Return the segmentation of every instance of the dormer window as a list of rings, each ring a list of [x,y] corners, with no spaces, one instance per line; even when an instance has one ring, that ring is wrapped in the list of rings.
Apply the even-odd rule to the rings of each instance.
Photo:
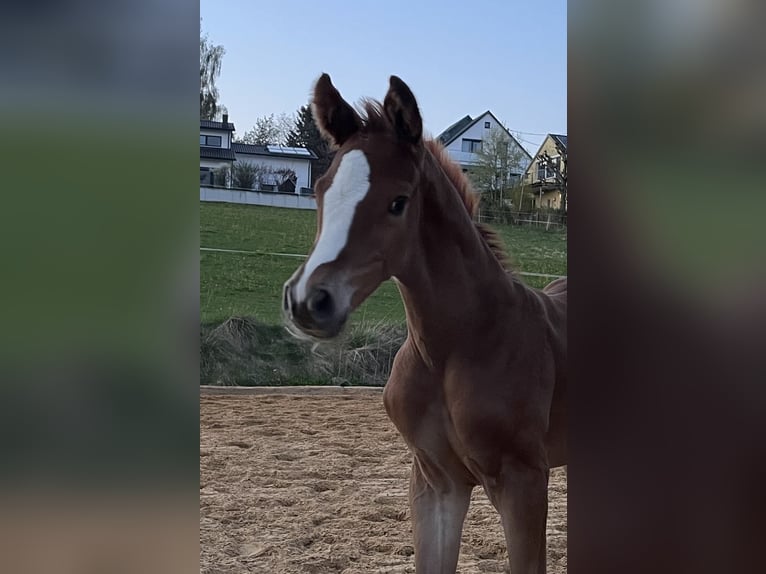
[[[222,136],[200,135],[200,145],[204,146],[213,147],[222,147]]]

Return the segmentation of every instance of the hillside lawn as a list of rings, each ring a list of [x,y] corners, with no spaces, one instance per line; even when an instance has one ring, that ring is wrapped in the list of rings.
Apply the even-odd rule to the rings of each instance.
[[[281,324],[280,305],[282,285],[303,261],[298,258],[261,254],[257,255],[200,251],[200,301],[201,323],[208,325],[220,323],[233,316],[251,316],[261,323],[275,325]],[[316,211],[217,203],[200,203],[200,247],[210,248],[305,255],[312,245],[316,228]],[[520,271],[567,275],[567,249],[566,232],[545,230],[535,228],[504,225],[494,227],[501,235],[515,268]],[[353,315],[353,321],[368,324],[389,323],[400,324],[404,322],[404,312],[396,287],[389,280]],[[542,287],[553,278],[523,277],[530,286]]]

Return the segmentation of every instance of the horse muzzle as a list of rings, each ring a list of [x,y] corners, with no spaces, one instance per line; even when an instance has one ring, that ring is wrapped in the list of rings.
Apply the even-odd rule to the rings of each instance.
[[[288,281],[284,286],[282,306],[285,319],[302,333],[310,337],[318,339],[330,339],[339,335],[346,323],[349,313],[348,303],[334,289],[326,285],[316,285],[308,289],[303,300],[297,300],[294,291],[294,286]]]

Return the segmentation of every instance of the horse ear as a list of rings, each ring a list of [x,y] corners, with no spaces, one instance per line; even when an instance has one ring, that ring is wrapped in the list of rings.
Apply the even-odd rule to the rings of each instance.
[[[388,92],[385,97],[383,107],[385,113],[393,125],[400,138],[410,143],[416,143],[422,138],[422,121],[416,100],[410,89],[399,77],[392,75]]]
[[[338,91],[333,85],[329,75],[325,73],[316,81],[311,107],[315,122],[322,136],[333,146],[339,147],[361,128],[361,119],[354,109],[343,99]]]

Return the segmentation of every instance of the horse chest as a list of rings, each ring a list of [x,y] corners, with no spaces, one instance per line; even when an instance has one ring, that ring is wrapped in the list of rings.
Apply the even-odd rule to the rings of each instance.
[[[388,416],[404,439],[410,447],[425,448],[446,438],[448,419],[441,391],[426,380],[413,380],[391,377],[384,390],[384,403]]]
[[[400,380],[391,378],[385,387],[383,396],[385,408],[390,419],[406,440],[414,434],[430,407],[426,397],[416,385],[409,385]]]
[[[410,385],[399,383],[388,383],[384,392],[384,402],[389,417],[412,452],[419,458],[442,461],[446,459],[459,460],[466,455],[466,447],[458,438],[459,434],[455,427],[455,423],[447,407],[442,390],[435,388],[426,388],[422,385]]]
[[[435,374],[422,363],[411,347],[405,346],[395,360],[391,376],[385,387],[383,397],[387,414],[411,450],[416,454],[428,454],[431,458],[463,460],[476,454],[494,450],[491,445],[498,440],[500,434],[505,434],[509,423],[507,414],[495,400],[487,399],[487,392],[476,392],[480,386],[473,384],[461,388],[472,388],[471,392],[456,392],[449,384],[449,380]],[[474,373],[466,372],[460,377],[464,382],[475,377]],[[501,413],[488,419],[487,415],[499,409]]]

